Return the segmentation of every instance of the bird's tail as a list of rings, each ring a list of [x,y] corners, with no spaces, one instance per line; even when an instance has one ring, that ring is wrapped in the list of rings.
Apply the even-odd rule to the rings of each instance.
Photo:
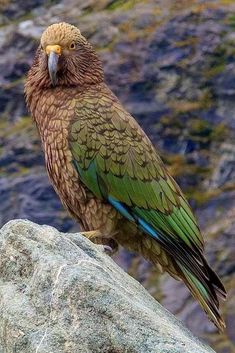
[[[177,263],[181,271],[183,280],[189,289],[196,300],[198,300],[201,306],[209,318],[217,327],[222,333],[225,327],[225,323],[219,312],[219,306],[218,295],[224,299],[226,298],[226,292],[223,285],[218,277],[205,261],[204,263],[203,276],[200,276],[200,280],[197,275],[188,269],[185,268],[182,264],[177,261]]]

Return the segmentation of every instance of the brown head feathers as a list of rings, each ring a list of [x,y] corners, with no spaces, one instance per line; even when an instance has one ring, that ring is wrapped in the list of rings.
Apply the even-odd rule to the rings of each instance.
[[[97,84],[104,81],[103,69],[101,62],[91,45],[81,34],[80,30],[76,27],[67,23],[63,22],[50,25],[43,33],[41,39],[40,44],[36,53],[31,69],[30,69],[25,87],[27,102],[31,100],[31,95],[42,89],[49,88],[53,88],[61,86],[66,87],[70,87],[79,86],[81,90],[87,85]],[[55,52],[51,54],[48,52],[48,48]],[[59,54],[57,58],[55,55]]]
[[[57,44],[62,46],[63,47],[67,46],[70,42],[74,41],[77,42],[79,41],[85,43],[86,39],[82,36],[80,30],[76,27],[67,23],[63,22],[62,23],[58,23],[50,25],[43,33],[41,37],[41,45],[44,49],[47,45],[53,44]]]

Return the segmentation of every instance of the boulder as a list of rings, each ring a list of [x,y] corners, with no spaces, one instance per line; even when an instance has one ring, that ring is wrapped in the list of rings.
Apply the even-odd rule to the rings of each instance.
[[[95,245],[78,233],[74,234],[59,233],[56,229],[48,226],[40,226],[25,220],[14,220],[6,224],[0,232],[0,352],[31,353],[66,353],[85,353],[106,352],[119,353],[123,352],[186,353],[199,353],[214,352],[211,348],[207,347],[196,338],[171,314],[152,298],[142,286],[116,265],[113,261],[104,251],[103,247]]]

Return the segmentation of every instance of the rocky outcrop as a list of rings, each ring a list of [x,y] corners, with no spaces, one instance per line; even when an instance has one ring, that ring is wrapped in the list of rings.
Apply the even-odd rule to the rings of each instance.
[[[31,353],[61,352],[78,353],[96,353],[100,352],[125,353],[209,353],[214,351],[204,345],[197,339],[171,314],[152,298],[142,286],[119,268],[104,251],[102,246],[96,246],[79,234],[64,234],[49,226],[39,226],[28,221],[16,220],[5,225],[0,232],[0,352]]]

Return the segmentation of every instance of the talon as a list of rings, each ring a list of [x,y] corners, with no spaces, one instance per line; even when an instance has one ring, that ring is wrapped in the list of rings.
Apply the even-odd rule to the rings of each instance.
[[[104,252],[110,256],[113,254],[113,250],[111,246],[107,245],[103,245]]]

